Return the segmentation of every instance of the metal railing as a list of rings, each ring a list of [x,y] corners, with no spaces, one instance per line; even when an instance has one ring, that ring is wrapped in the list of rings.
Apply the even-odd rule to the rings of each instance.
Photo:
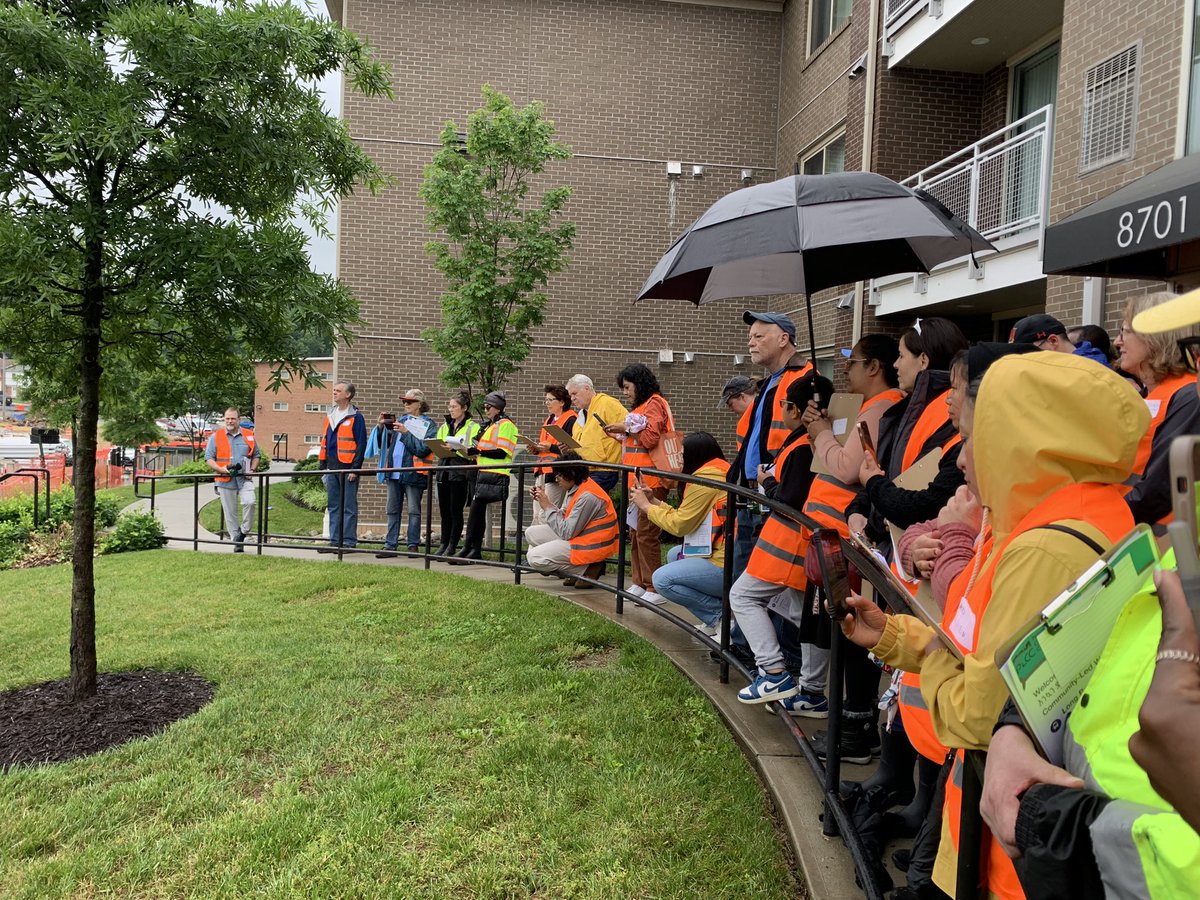
[[[689,484],[721,488],[726,492],[725,543],[721,620],[717,638],[698,631],[693,623],[658,605],[649,604],[626,590],[626,570],[629,563],[627,528],[620,527],[616,563],[616,585],[578,575],[576,580],[613,592],[616,614],[621,615],[627,600],[683,629],[717,651],[720,657],[719,681],[728,684],[730,665],[749,681],[752,673],[730,650],[731,613],[729,595],[733,580],[736,509],[755,504],[817,533],[825,527],[799,511],[749,488],[680,473],[641,468],[641,472]],[[840,732],[846,637],[835,623],[832,627],[827,679],[828,725],[826,733],[826,762],[822,764],[800,724],[780,709],[775,717],[788,731],[822,789],[824,809],[822,829],[826,836],[841,836],[849,852],[865,897],[869,900],[882,900],[884,892],[876,880],[874,861],[869,859],[840,794]],[[380,552],[381,541],[362,542],[367,546],[328,545],[298,536],[269,533],[270,484],[272,480],[333,476],[343,492],[348,474],[371,477],[381,473],[420,472],[438,474],[439,469],[406,467],[255,473],[246,477],[258,481],[257,530],[251,545],[260,556],[265,547],[333,551],[339,556]],[[534,468],[551,468],[572,463],[539,461],[508,464],[516,490],[516,545],[509,550],[505,536],[507,501],[490,504],[500,507],[500,546],[484,546],[482,552],[496,555],[496,559],[470,559],[471,564],[512,570],[514,584],[521,584],[523,574],[540,571],[522,563],[526,504],[531,500],[525,486]],[[200,483],[211,481],[208,475],[139,475],[135,477],[135,495],[150,500],[151,511],[155,509],[157,481],[189,480],[193,481],[193,530],[190,536],[166,535],[167,540],[190,542],[196,551],[201,544],[232,545],[228,540],[199,537]],[[986,834],[977,804],[982,754],[968,754],[970,765],[964,766],[964,798],[960,822],[961,836]],[[957,900],[979,897],[979,841],[961,840]],[[391,551],[395,555],[422,558],[427,571],[433,562],[460,559],[433,553],[433,490],[424,490],[424,543],[417,552]],[[906,599],[895,594],[886,578],[870,579],[870,566],[861,565],[862,574],[895,613],[912,614]],[[629,506],[628,478],[618,478],[617,521],[623,523]],[[617,464],[589,463],[590,468],[632,474],[635,468]],[[842,540],[842,549],[851,565],[862,554],[853,544]],[[463,465],[454,471],[487,470],[486,466]],[[819,586],[814,596],[821,610],[826,610]],[[149,494],[142,494],[138,487],[149,482]],[[968,786],[975,801],[967,802]]]
[[[886,29],[885,33],[889,39],[894,33],[890,28],[911,10],[918,8],[925,8],[929,6],[930,0],[887,0],[885,10],[884,24]]]
[[[1036,228],[1042,229],[1045,219],[1051,159],[1053,106],[1047,105],[962,149],[903,180],[901,184],[926,191],[991,241]]]

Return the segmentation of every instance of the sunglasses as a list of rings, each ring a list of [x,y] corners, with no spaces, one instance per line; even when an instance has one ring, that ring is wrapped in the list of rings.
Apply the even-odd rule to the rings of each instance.
[[[1200,336],[1190,336],[1177,340],[1177,344],[1186,367],[1189,372],[1196,373],[1200,367]]]

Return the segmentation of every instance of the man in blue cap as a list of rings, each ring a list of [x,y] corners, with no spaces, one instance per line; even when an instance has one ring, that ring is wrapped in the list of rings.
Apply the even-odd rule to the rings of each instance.
[[[748,345],[751,361],[771,374],[758,382],[757,393],[750,415],[745,439],[726,478],[733,483],[756,488],[765,466],[770,466],[791,430],[783,421],[783,404],[789,384],[812,370],[811,364],[798,353],[795,346],[796,330],[793,321],[786,314],[745,310],[742,320],[750,327]],[[734,551],[734,578],[744,570],[765,518],[761,512],[739,507],[737,518],[737,533]]]

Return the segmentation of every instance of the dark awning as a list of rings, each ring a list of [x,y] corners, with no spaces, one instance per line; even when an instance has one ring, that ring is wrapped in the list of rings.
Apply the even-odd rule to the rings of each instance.
[[[1048,228],[1045,233],[1043,267],[1046,274],[1173,280],[1186,273],[1200,271],[1200,155],[1183,157],[1139,178]]]

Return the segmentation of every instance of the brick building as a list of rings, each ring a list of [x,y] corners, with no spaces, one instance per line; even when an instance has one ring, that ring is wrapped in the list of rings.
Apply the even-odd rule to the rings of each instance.
[[[579,226],[572,264],[548,286],[552,305],[522,374],[507,386],[511,413],[524,429],[541,415],[541,386],[583,371],[612,393],[614,374],[627,362],[644,362],[657,372],[682,429],[707,429],[728,441],[733,422],[713,406],[725,377],[750,370],[737,300],[699,308],[681,302],[630,302],[651,268],[679,232],[715,199],[744,185],[789,174],[868,169],[927,189],[987,235],[1000,252],[949,263],[928,276],[899,276],[832,289],[813,296],[818,355],[825,360],[864,331],[904,328],[915,316],[950,315],[973,339],[1004,338],[1015,318],[1044,308],[1071,324],[1087,321],[1115,327],[1126,296],[1163,283],[1042,273],[1046,228],[1195,148],[1187,123],[1200,98],[1192,96],[1194,0],[685,0],[327,0],[332,16],[370,40],[393,68],[398,102],[343,96],[343,114],[353,136],[396,180],[382,195],[351,197],[340,209],[338,273],[361,300],[366,323],[354,345],[337,349],[337,371],[360,385],[359,403],[370,420],[409,386],[427,390],[438,414],[447,392],[437,384],[438,361],[418,335],[439,320],[440,278],[422,251],[427,235],[417,189],[445,121],[464,123],[486,81],[522,103],[540,99],[574,156],[550,168],[549,178],[576,189],[566,215]],[[749,303],[803,317],[804,298],[783,295]],[[669,161],[682,162],[682,176],[668,176]],[[660,363],[660,350],[674,350],[674,362]],[[364,521],[377,501],[365,495]],[[1168,277],[1187,280],[1179,265]]]
[[[270,364],[261,362],[256,365],[256,381],[254,417],[256,434],[264,452],[273,458],[299,460],[305,458],[311,447],[318,446],[325,426],[325,417],[330,405],[334,362],[333,357],[311,358],[306,361],[324,378],[322,384],[313,388],[288,382],[276,393],[267,389],[271,374]]]

